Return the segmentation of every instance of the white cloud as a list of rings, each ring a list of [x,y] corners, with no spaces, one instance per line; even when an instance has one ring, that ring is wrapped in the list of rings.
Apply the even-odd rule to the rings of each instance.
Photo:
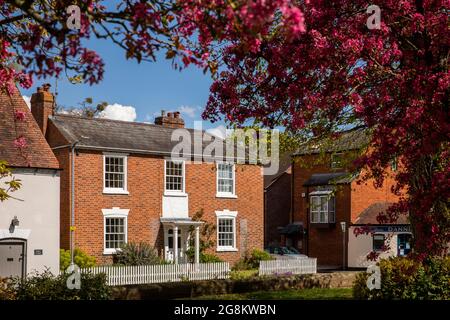
[[[116,103],[114,103],[114,104],[106,106],[104,111],[100,112],[98,116],[100,118],[105,118],[115,120],[129,121],[132,122],[136,120],[137,116],[135,108],[131,106],[126,106]]]
[[[184,115],[185,115],[191,118],[195,118],[197,113],[198,107],[194,107],[186,106],[183,105],[179,107],[178,110],[180,112]]]
[[[208,129],[207,128],[206,132],[214,136],[218,137],[222,139],[225,139],[227,135],[227,132],[225,126],[221,125],[218,126],[214,128]]]
[[[24,95],[22,97],[29,108],[31,108],[31,97]]]

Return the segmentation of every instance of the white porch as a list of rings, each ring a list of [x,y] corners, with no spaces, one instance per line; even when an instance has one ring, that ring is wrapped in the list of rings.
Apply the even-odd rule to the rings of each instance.
[[[188,263],[188,257],[186,256],[186,252],[189,248],[190,237],[190,233],[192,226],[194,229],[194,235],[195,239],[194,244],[195,255],[194,264],[200,264],[200,226],[204,223],[199,221],[194,221],[189,218],[161,218],[160,220],[163,226],[164,238],[164,259],[175,264],[184,263]]]

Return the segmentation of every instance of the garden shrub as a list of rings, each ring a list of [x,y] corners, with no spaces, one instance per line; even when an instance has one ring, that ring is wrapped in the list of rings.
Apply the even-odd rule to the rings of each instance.
[[[152,247],[148,244],[144,242],[136,243],[131,242],[124,245],[117,253],[114,257],[114,263],[120,265],[147,265],[162,264],[163,260],[159,257],[156,249]]]
[[[201,263],[212,263],[223,262],[223,260],[217,256],[213,254],[203,253],[201,253],[199,258],[200,262]]]
[[[260,261],[265,261],[274,260],[274,258],[268,253],[264,251],[256,249],[254,249],[249,255],[248,251],[242,259],[241,259],[234,265],[233,270],[243,270],[258,269],[259,267]]]
[[[11,280],[6,278],[0,278],[0,300],[14,300],[15,298],[15,292],[10,284]]]
[[[382,260],[378,263],[381,273],[381,289],[377,289],[369,290],[366,283],[369,274],[365,273],[358,274],[353,287],[353,294],[356,299],[417,299],[421,300],[430,299],[450,299],[450,257],[442,258],[429,258],[423,262],[419,262],[406,257],[397,257]]]
[[[77,267],[83,268],[87,268],[96,266],[96,258],[88,255],[89,254],[84,253],[81,249],[75,248],[74,253],[74,263],[79,266]],[[60,249],[60,269],[61,271],[65,271],[70,265],[71,261],[71,255],[70,250],[68,250]]]
[[[105,274],[98,274],[94,275],[89,273],[81,275],[81,288],[70,290],[67,286],[67,280],[70,274],[63,274],[55,276],[47,270],[41,273],[36,273],[26,279],[14,278],[8,283],[8,289],[14,292],[14,298],[18,300],[109,300],[111,291],[107,284]]]

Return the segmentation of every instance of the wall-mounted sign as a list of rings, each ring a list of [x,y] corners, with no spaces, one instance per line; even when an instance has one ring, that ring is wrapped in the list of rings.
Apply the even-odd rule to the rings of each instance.
[[[395,225],[391,226],[371,226],[371,231],[374,232],[380,232],[399,233],[404,233],[402,232],[410,233],[411,231],[411,226],[409,225]]]
[[[43,249],[35,249],[34,251],[34,255],[43,255]]]

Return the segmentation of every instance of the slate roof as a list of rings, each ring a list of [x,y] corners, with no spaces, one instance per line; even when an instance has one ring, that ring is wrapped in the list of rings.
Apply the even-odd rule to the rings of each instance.
[[[342,132],[338,138],[332,139],[313,140],[301,146],[293,155],[298,155],[317,154],[323,152],[340,152],[344,151],[357,150],[367,145],[370,141],[370,135],[368,130],[364,127],[359,127]]]
[[[59,164],[51,149],[47,143],[38,125],[35,121],[33,115],[20,94],[18,89],[14,94],[10,95],[6,92],[0,91],[0,160],[7,161],[9,166],[14,167],[27,167],[36,168],[59,169]],[[14,141],[21,136],[25,138],[27,145],[22,151],[14,145]],[[24,121],[15,121],[15,111],[25,112],[25,117]]]
[[[368,207],[363,211],[361,213],[356,220],[354,224],[358,225],[373,224],[380,224],[377,220],[377,216],[378,216],[380,212],[385,212],[393,204],[388,202],[378,202],[373,204]],[[399,215],[398,219],[394,224],[409,224],[407,215]]]
[[[334,184],[343,184],[350,183],[355,177],[355,175],[350,174],[346,172],[340,172],[336,173],[324,173],[312,174],[308,180],[302,185],[307,186],[314,186]]]
[[[98,118],[91,118],[69,115],[57,115],[50,117],[50,120],[70,144],[74,143],[78,141],[77,148],[84,149],[93,149],[147,154],[170,155],[173,149],[181,140],[171,141],[172,134],[176,129],[153,124],[113,120]],[[187,150],[186,155],[194,155],[194,140],[201,138],[201,135],[195,136],[193,131],[202,132],[198,130],[186,129],[190,136],[191,142],[190,149]],[[210,141],[201,141],[203,150],[213,141],[217,141],[224,146],[224,140],[204,132]],[[225,149],[223,146],[223,152],[225,156]],[[214,151],[211,156],[215,156]]]
[[[264,187],[265,189],[269,187],[280,177],[290,169],[292,162],[292,152],[287,152],[279,155],[279,167],[277,173],[272,175],[265,174],[264,177]],[[267,171],[266,167],[270,167],[270,163],[269,165],[265,166],[265,170]]]

